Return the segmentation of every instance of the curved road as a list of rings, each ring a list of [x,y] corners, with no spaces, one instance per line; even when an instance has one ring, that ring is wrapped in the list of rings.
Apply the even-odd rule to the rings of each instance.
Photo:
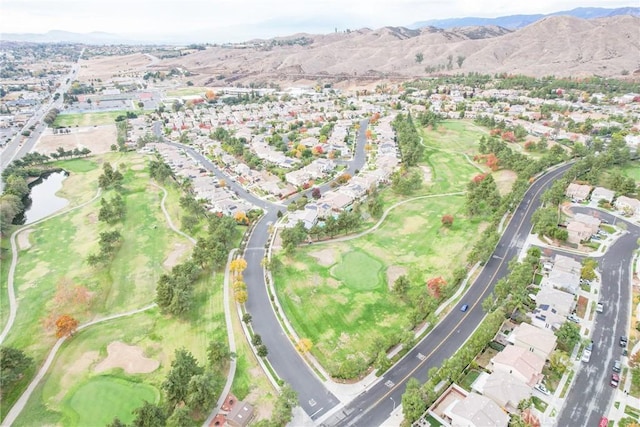
[[[463,297],[461,303],[469,304],[469,310],[464,313],[455,308],[436,325],[433,330],[384,375],[378,382],[324,422],[322,426],[378,426],[384,423],[396,406],[400,404],[405,385],[409,378],[414,377],[425,383],[430,368],[439,366],[460,348],[480,323],[485,315],[481,306],[482,301],[491,293],[496,282],[508,273],[508,262],[519,254],[531,229],[531,216],[540,204],[540,195],[571,166],[567,164],[545,174],[532,184],[514,213],[492,256],[478,277]]]
[[[224,179],[227,186],[239,196],[266,212],[255,225],[246,247],[244,255],[247,265],[243,275],[248,288],[249,299],[245,306],[247,310],[252,316],[252,324],[254,331],[262,336],[263,342],[269,350],[268,360],[280,378],[289,383],[298,394],[299,404],[312,419],[317,419],[339,404],[339,400],[328,390],[303,359],[285,334],[273,310],[264,277],[264,271],[261,263],[266,254],[266,247],[269,236],[269,226],[276,223],[278,219],[277,214],[280,210],[284,211],[293,198],[280,204],[263,200],[248,192],[236,182],[232,180],[207,158],[191,147],[163,139],[166,144],[181,148],[219,179]],[[346,172],[352,175],[364,166],[366,159],[365,153],[367,120],[361,120],[360,127],[352,160],[348,164]],[[160,123],[156,122],[154,126],[154,134],[161,136]],[[326,183],[319,187],[323,192],[330,188],[330,184]],[[301,193],[295,197],[302,197]]]
[[[508,261],[517,255],[523,246],[531,228],[530,220],[532,214],[539,205],[539,195],[571,166],[564,165],[538,178],[528,190],[501,238],[493,255],[463,298],[471,307],[465,314],[454,309],[413,349],[375,384],[347,405],[328,416],[322,425],[351,425],[374,426],[383,424],[393,409],[400,403],[405,383],[409,378],[414,377],[424,381],[430,368],[441,365],[442,361],[452,355],[473,332],[484,316],[480,302],[492,291],[494,283],[508,273]],[[269,350],[269,361],[280,377],[289,383],[298,393],[300,405],[313,420],[317,420],[339,404],[338,400],[322,383],[302,359],[284,333],[273,310],[265,282],[261,262],[265,255],[269,226],[277,221],[277,211],[280,206],[257,198],[232,181],[205,157],[190,147],[167,141],[171,145],[181,147],[219,178],[227,180],[228,184],[239,195],[265,210],[265,215],[258,221],[248,243],[245,256],[248,266],[244,273],[250,296],[246,306],[253,319],[254,330],[261,335]],[[355,156],[347,169],[351,173],[363,166],[365,159],[364,149],[366,121],[361,124]]]

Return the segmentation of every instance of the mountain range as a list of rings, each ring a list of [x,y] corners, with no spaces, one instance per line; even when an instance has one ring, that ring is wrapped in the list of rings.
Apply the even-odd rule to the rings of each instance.
[[[0,33],[0,40],[41,43],[77,43],[97,45],[122,44],[126,45],[157,44],[179,45],[206,40],[206,32],[200,31],[196,33],[167,34],[160,39],[155,36],[144,35],[128,36],[104,32],[77,33],[59,30],[54,30],[44,33]],[[484,18],[472,17],[430,20],[416,22],[405,27],[409,29],[419,29],[429,27],[448,29],[458,27],[481,26],[496,26],[513,30],[521,28],[550,16],[570,16],[585,19],[592,19],[622,15],[640,16],[640,7],[608,8],[601,8],[585,7],[546,14],[518,15],[503,16],[495,18]],[[279,21],[266,21],[252,26],[267,32],[275,27],[292,28],[304,28],[311,29],[316,28],[313,17],[299,22]]]
[[[243,44],[211,46],[178,58],[164,59],[148,67],[160,70],[179,68],[188,70],[193,84],[214,85],[258,82],[265,83],[277,81],[313,84],[326,81],[347,84],[366,81],[399,80],[437,75],[476,72],[487,74],[501,73],[522,74],[541,77],[549,75],[579,77],[596,75],[610,77],[640,77],[640,18],[628,14],[609,17],[588,20],[566,16],[550,16],[517,30],[494,26],[477,27],[463,27],[446,30],[434,27],[411,29],[400,27],[386,27],[320,35],[300,34],[270,40],[256,40]]]
[[[467,17],[461,18],[439,19],[415,22],[407,27],[417,29],[431,26],[444,29],[468,26],[488,26],[490,25],[503,27],[509,29],[516,29],[524,27],[548,16],[570,16],[585,19],[591,19],[622,15],[627,15],[640,16],[640,7],[607,8],[585,7],[570,10],[555,12],[547,14],[511,15],[492,18]]]

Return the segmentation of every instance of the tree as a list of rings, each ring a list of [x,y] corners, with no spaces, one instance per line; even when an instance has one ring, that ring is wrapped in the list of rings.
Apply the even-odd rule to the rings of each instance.
[[[452,225],[454,221],[454,219],[453,215],[447,214],[446,214],[442,216],[441,221],[442,225],[448,228],[450,228]]]
[[[205,372],[205,373],[191,377],[188,386],[188,394],[187,403],[190,408],[200,411],[202,411],[210,407],[213,402],[214,404],[216,397],[216,390],[218,381],[212,372]]]
[[[412,377],[407,382],[405,391],[402,397],[403,416],[410,423],[417,421],[427,409],[427,405],[422,397],[418,380]]]
[[[267,347],[263,344],[262,344],[258,346],[257,345],[256,352],[259,357],[265,357],[268,355],[268,351]]]
[[[188,393],[189,382],[193,376],[202,374],[204,370],[199,365],[194,356],[185,348],[175,350],[175,357],[171,364],[171,369],[168,374],[166,379],[162,384],[162,388],[165,390],[167,401],[171,409],[175,408],[178,404],[186,400]]]
[[[132,424],[135,427],[157,427],[166,425],[166,415],[162,408],[145,400],[143,406],[136,408],[133,412],[136,416]]]
[[[9,385],[19,380],[27,369],[33,365],[33,359],[25,355],[21,350],[10,347],[0,346],[0,384],[2,384],[1,394],[3,395],[8,389],[8,385]]]
[[[220,341],[211,341],[207,348],[207,358],[211,367],[215,369],[218,369],[222,367],[223,363],[230,359],[231,354],[227,345]]]
[[[235,292],[234,293],[234,297],[237,303],[242,304],[246,303],[248,299],[248,294],[246,290],[239,290]]]
[[[312,347],[312,343],[310,339],[306,338],[301,338],[296,345],[296,349],[302,354],[306,354],[310,351]]]
[[[271,420],[274,426],[285,426],[291,421],[293,409],[298,405],[298,400],[297,393],[287,384],[281,387],[280,393],[274,407]]]
[[[570,364],[570,359],[569,355],[565,352],[560,350],[556,350],[551,354],[549,359],[550,367],[553,371],[560,375],[564,374],[568,368]]]
[[[289,254],[292,253],[296,246],[297,246],[304,241],[308,234],[303,222],[299,221],[294,227],[289,228],[285,228],[281,233],[282,244],[285,252]]]
[[[127,425],[121,421],[118,417],[115,417],[111,423],[106,426],[109,427],[127,427]]]
[[[579,326],[572,322],[564,322],[561,326],[555,333],[559,349],[568,353],[571,353],[576,344],[580,341],[581,338]]]
[[[596,278],[595,270],[598,264],[596,260],[591,258],[585,258],[583,262],[583,266],[581,270],[581,278],[590,281]]]
[[[76,331],[79,324],[77,320],[70,316],[65,314],[59,317],[55,322],[56,326],[56,336],[59,338],[72,336]]]
[[[394,281],[393,290],[396,293],[400,295],[405,295],[410,286],[410,282],[407,276],[405,275],[401,275]]]
[[[194,424],[194,422],[191,416],[191,409],[187,406],[183,406],[175,409],[169,418],[167,418],[166,423],[167,427],[183,427],[190,426]]]
[[[446,286],[446,281],[440,276],[431,279],[427,281],[427,287],[431,295],[436,299],[440,299],[443,287]]]
[[[424,58],[424,56],[422,52],[420,52],[415,55],[415,62],[419,64],[421,64],[423,62]]]
[[[461,68],[463,63],[466,58],[464,56],[460,55],[458,55],[456,61],[459,68]]]
[[[230,262],[230,271],[237,277],[245,270],[247,266],[247,261],[242,258],[236,258]]]
[[[312,198],[316,199],[316,200],[320,198],[321,196],[321,192],[319,188],[318,187],[314,187],[311,193]]]

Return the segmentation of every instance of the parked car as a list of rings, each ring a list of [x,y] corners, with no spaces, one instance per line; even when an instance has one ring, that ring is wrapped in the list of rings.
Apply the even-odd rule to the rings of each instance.
[[[567,317],[568,320],[573,322],[576,323],[580,323],[580,319],[574,314],[573,313],[568,316]]]
[[[592,339],[587,345],[585,348],[585,349],[589,351],[593,351],[593,346],[594,344]]]
[[[628,342],[628,338],[625,336],[621,336],[620,339],[620,346],[622,347],[626,347]]]
[[[581,360],[586,363],[590,361],[591,351],[587,349],[585,349],[582,356]]]
[[[596,312],[601,313],[603,313],[604,309],[604,307],[602,303],[598,303],[596,307]]]
[[[608,427],[608,418],[603,416],[600,421],[598,427]]]
[[[610,385],[613,387],[618,387],[620,380],[620,378],[618,374],[617,373],[613,373],[611,377]]]
[[[534,389],[546,395],[550,395],[550,393],[548,389],[546,389],[545,385],[541,383],[534,385]]]
[[[469,306],[467,305],[469,304],[465,304],[463,305],[462,305],[460,309],[462,312],[466,312],[467,311]]]
[[[617,373],[621,372],[621,362],[618,360],[617,359],[614,363],[612,370]]]

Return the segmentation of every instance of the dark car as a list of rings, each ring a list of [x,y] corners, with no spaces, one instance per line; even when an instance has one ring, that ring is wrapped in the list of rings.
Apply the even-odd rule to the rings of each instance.
[[[621,372],[621,362],[618,360],[617,359],[614,363],[612,370],[617,373]]]
[[[625,336],[621,336],[620,339],[620,346],[622,347],[626,347],[628,342],[628,338]]]
[[[469,308],[468,304],[463,304],[465,305],[462,305],[460,309],[462,312],[466,312],[468,309]]]

